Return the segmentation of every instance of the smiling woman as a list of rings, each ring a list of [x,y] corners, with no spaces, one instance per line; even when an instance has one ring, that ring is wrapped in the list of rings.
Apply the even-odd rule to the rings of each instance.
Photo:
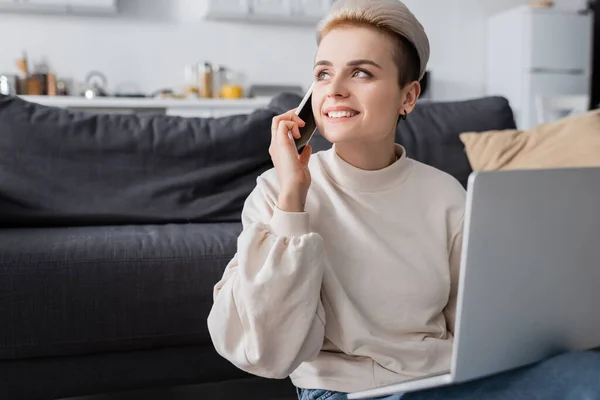
[[[238,240],[238,251],[214,289],[214,304],[207,322],[216,350],[241,369],[257,375],[275,378],[290,377],[306,399],[321,395],[316,390],[346,393],[448,370],[452,350],[457,274],[461,248],[465,193],[462,185],[448,174],[408,158],[403,147],[394,142],[399,117],[412,113],[421,91],[419,82],[429,60],[429,41],[422,26],[404,4],[396,0],[343,0],[336,2],[318,29],[318,47],[314,61],[314,80],[311,105],[319,132],[333,144],[332,149],[312,155],[308,145],[298,154],[293,140],[305,124],[292,110],[273,119],[270,152],[275,168],[260,176],[255,189],[246,202],[242,217],[244,229]]]
[[[400,116],[404,118],[413,110],[421,91],[419,80],[423,77],[429,57],[429,42],[422,26],[404,5],[398,1],[392,6],[387,2],[374,2],[365,7],[366,3],[358,1],[341,1],[336,3],[329,14],[319,25],[317,39],[319,45],[315,63],[315,82],[312,100],[313,110],[319,131],[331,142],[335,144],[338,155],[351,164],[364,169],[381,169],[395,159],[394,138],[396,125]]]
[[[217,351],[240,368],[257,375],[275,378],[291,377],[298,388],[345,392],[356,391],[447,370],[452,349],[457,271],[460,258],[465,193],[460,183],[449,175],[408,158],[403,147],[394,142],[399,116],[411,113],[421,92],[418,80],[423,76],[429,57],[429,41],[422,26],[404,4],[396,0],[340,0],[319,27],[311,106],[320,133],[334,145],[330,150],[312,155],[308,145],[298,154],[293,140],[305,124],[292,110],[273,119],[270,152],[275,168],[260,176],[255,189],[246,202],[242,217],[244,228],[238,242],[238,251],[214,289],[214,304],[207,323]]]
[[[214,304],[207,322],[216,351],[240,368],[257,375],[275,378],[291,377],[297,388],[342,392],[357,391],[447,370],[452,350],[457,274],[461,248],[465,193],[463,187],[450,175],[408,158],[403,147],[393,142],[399,117],[411,113],[421,92],[418,80],[423,76],[429,57],[429,42],[422,26],[404,4],[396,0],[339,0],[319,27],[311,106],[320,134],[333,143],[332,149],[311,155],[311,146],[306,146],[299,155],[293,141],[305,123],[291,110],[272,119],[270,153],[275,168],[260,176],[255,189],[246,202],[242,216],[244,229],[238,240],[238,251],[214,289]],[[318,396],[318,392],[303,390],[303,396]]]

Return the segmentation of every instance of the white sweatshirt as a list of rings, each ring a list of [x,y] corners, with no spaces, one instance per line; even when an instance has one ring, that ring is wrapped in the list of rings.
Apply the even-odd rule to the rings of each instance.
[[[208,319],[210,334],[217,352],[242,370],[268,378],[291,378],[296,387],[349,392],[377,387],[449,369],[453,343],[453,327],[466,191],[451,175],[406,157],[403,147],[397,145],[399,160],[387,168],[376,171],[360,170],[343,161],[333,149],[314,154],[309,164],[312,178],[305,213],[288,213],[277,208],[279,187],[275,170],[268,171],[258,178],[256,188],[248,198],[243,211],[243,231],[238,240],[238,251],[214,289],[214,304]]]

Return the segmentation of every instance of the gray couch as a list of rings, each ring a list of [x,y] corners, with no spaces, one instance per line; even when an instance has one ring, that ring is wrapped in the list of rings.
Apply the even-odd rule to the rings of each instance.
[[[0,99],[0,399],[46,399],[147,388],[225,382],[229,390],[222,398],[232,398],[236,390],[247,398],[295,398],[290,380],[270,381],[252,377],[236,369],[213,350],[205,322],[212,303],[212,289],[235,252],[243,201],[253,188],[257,176],[271,167],[268,151],[271,117],[298,105],[300,97],[284,93],[276,97],[267,108],[243,115],[213,119],[191,119],[154,115],[101,115],[46,107],[4,96]],[[484,98],[465,102],[423,103],[397,129],[397,141],[405,146],[409,156],[449,172],[465,186],[471,169],[458,136],[460,132],[515,128],[513,115],[505,98]],[[316,151],[331,146],[319,135],[312,141]],[[242,382],[256,381],[254,393]]]

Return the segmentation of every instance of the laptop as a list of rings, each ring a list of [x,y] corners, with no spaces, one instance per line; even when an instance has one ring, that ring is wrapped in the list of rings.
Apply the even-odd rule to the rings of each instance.
[[[468,181],[466,211],[460,271],[454,346],[450,370],[445,373],[405,381],[401,383],[350,394],[347,399],[375,398],[469,381],[532,364],[564,352],[598,348],[600,344],[600,168],[566,168],[562,169],[490,171],[472,173]]]

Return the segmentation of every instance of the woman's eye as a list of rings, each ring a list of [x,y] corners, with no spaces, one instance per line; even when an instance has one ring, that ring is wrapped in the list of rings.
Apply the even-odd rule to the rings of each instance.
[[[357,70],[353,75],[353,76],[361,78],[371,78],[372,76],[371,74],[365,71],[361,70]]]
[[[317,80],[322,81],[320,80],[328,79],[330,78],[330,74],[325,71],[322,71],[318,73],[316,77],[317,77]]]

